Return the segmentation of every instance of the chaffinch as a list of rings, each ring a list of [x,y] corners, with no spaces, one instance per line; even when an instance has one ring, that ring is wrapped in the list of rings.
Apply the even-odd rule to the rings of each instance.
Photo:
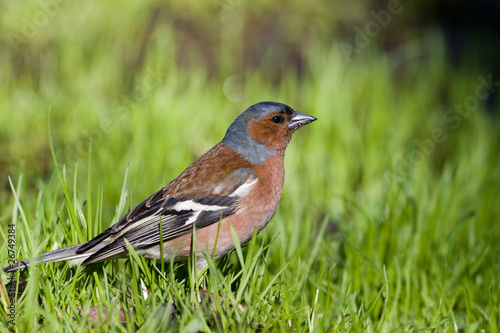
[[[235,249],[230,227],[234,228],[241,244],[249,241],[255,228],[259,232],[264,228],[273,216],[281,197],[284,180],[284,153],[295,131],[299,128],[316,120],[315,117],[299,113],[283,103],[261,102],[248,108],[232,123],[221,141],[183,171],[179,176],[124,215],[118,222],[88,242],[48,252],[35,258],[35,264],[69,260],[76,264],[85,265],[111,259],[127,257],[128,253],[127,240],[136,252],[148,258],[161,259],[160,247],[163,243],[164,260],[169,261],[171,257],[178,259],[187,259],[191,254],[193,225],[196,230],[196,254],[198,272],[208,266],[203,253],[218,258]],[[24,260],[4,268],[4,273],[30,266],[29,260]],[[162,240],[159,232],[160,218],[162,225]],[[218,230],[219,236],[215,246]]]

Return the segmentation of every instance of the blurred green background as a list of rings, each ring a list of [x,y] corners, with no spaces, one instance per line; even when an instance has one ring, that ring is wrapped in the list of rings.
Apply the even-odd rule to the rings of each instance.
[[[57,233],[57,224],[69,221],[35,214],[40,206],[55,207],[47,197],[62,203],[49,146],[48,111],[51,107],[52,138],[59,163],[63,164],[75,199],[86,205],[90,139],[92,143],[92,172],[90,196],[96,196],[101,185],[104,189],[102,212],[103,228],[112,223],[119,200],[124,176],[128,165],[129,208],[174,178],[183,169],[222,138],[229,124],[248,106],[261,101],[278,101],[319,119],[297,133],[286,153],[286,178],[282,201],[273,221],[263,233],[262,239],[274,241],[266,269],[275,274],[288,262],[283,274],[288,293],[275,297],[293,310],[268,321],[274,326],[291,319],[298,330],[414,330],[497,331],[499,318],[500,197],[499,52],[498,24],[500,7],[496,1],[464,2],[367,1],[257,1],[231,0],[171,2],[145,1],[0,1],[0,221],[4,234],[17,209],[9,179],[16,185],[22,177],[20,201],[35,232],[34,247],[48,239],[42,250],[50,250],[53,244],[73,245]],[[19,260],[33,253],[27,247],[23,247]],[[319,246],[312,257],[312,243]],[[310,316],[312,308],[322,314]],[[298,278],[302,289],[292,283]]]

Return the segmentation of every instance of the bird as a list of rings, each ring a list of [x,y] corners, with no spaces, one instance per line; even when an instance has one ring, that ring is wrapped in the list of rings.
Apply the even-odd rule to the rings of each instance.
[[[231,229],[233,229],[241,245],[248,242],[256,229],[258,234],[273,217],[281,198],[285,175],[284,164],[285,150],[296,130],[316,120],[313,116],[300,113],[285,104],[274,102],[261,102],[251,106],[238,116],[229,127],[222,140],[200,157],[169,183],[137,205],[107,229],[87,242],[48,252],[34,258],[34,265],[66,260],[75,265],[86,265],[119,258],[126,258],[129,254],[128,242],[135,252],[147,258],[167,261],[188,259],[195,250],[198,272],[203,271],[208,265],[205,255],[217,259],[236,249]],[[12,272],[32,265],[29,260],[24,260],[3,268],[3,272]],[[193,230],[196,240],[192,242]],[[192,244],[196,244],[196,249],[192,249]]]

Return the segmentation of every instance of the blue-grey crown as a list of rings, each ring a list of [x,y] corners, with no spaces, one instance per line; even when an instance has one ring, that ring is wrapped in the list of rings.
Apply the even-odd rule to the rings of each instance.
[[[268,158],[274,155],[276,151],[268,148],[262,143],[258,142],[249,136],[247,131],[247,127],[250,121],[260,119],[272,113],[283,111],[292,110],[290,107],[284,104],[275,102],[261,102],[251,106],[241,114],[236,119],[229,127],[222,141],[223,144],[230,147],[240,154],[249,161],[255,164],[261,164],[267,161]]]

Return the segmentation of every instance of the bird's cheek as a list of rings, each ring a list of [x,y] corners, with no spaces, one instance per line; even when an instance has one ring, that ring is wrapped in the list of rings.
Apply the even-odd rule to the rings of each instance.
[[[248,133],[250,137],[260,143],[266,144],[266,146],[268,142],[273,141],[273,136],[274,134],[271,128],[259,122],[256,122],[249,125],[248,129]]]

